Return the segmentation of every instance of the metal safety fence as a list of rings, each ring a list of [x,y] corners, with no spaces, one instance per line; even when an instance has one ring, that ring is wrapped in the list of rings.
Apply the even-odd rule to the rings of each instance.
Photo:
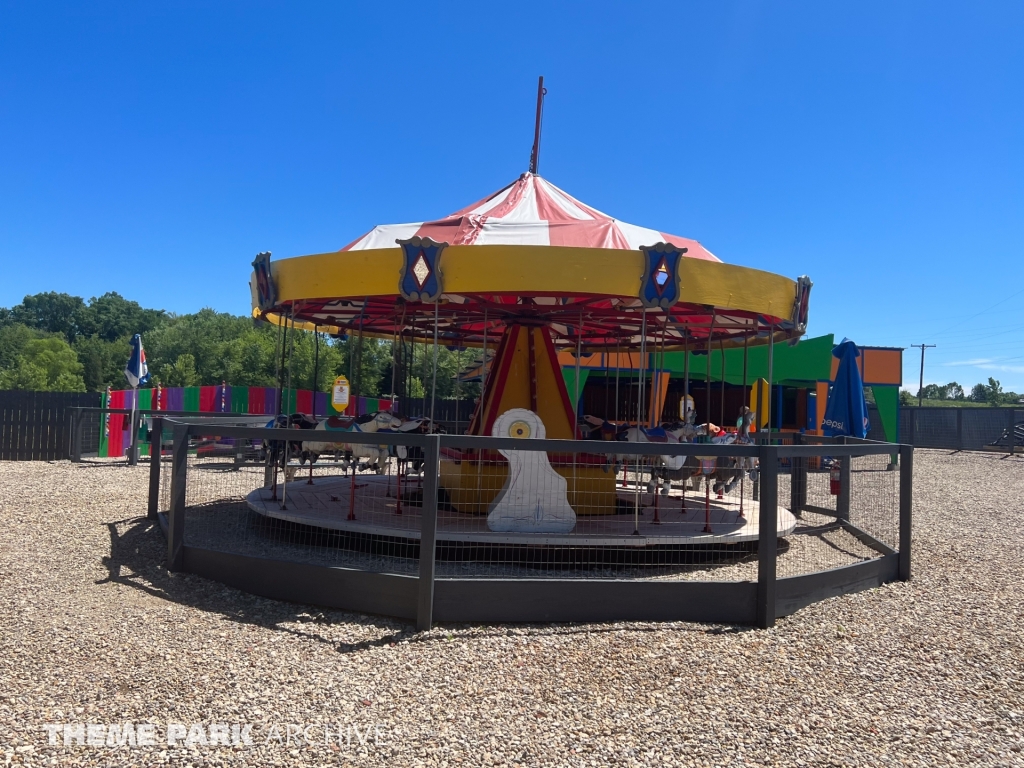
[[[829,442],[785,444],[646,443],[498,438],[451,435],[232,427],[199,418],[184,420],[155,418],[153,432],[170,436],[166,449],[150,459],[150,516],[159,518],[168,536],[168,568],[195,573],[264,596],[402,618],[424,629],[436,621],[549,621],[690,620],[771,626],[777,618],[823,598],[909,577],[913,448],[891,444]]]

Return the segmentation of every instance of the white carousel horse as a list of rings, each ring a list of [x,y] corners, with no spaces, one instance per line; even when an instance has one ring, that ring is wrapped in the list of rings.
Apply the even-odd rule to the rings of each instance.
[[[302,444],[303,453],[308,457],[312,466],[321,454],[337,450],[344,454],[342,469],[346,471],[353,462],[357,462],[359,469],[373,468],[377,474],[384,474],[388,453],[388,445],[351,444],[340,441],[309,441]],[[385,411],[379,411],[352,419],[347,419],[340,417],[331,417],[317,424],[314,431],[333,433],[359,432],[368,433],[397,429],[403,423],[400,419]]]
[[[756,481],[759,467],[757,457],[749,456],[741,457],[722,457],[718,459],[713,489],[716,494],[729,493],[742,478],[746,474],[751,481]],[[712,443],[727,444],[751,445],[750,428],[754,418],[754,414],[749,408],[744,406],[739,422],[737,433],[713,439]]]
[[[716,459],[700,459],[692,455],[684,462],[684,466],[678,472],[660,471],[658,479],[662,495],[668,495],[671,481],[681,479],[685,482],[684,490],[691,486],[692,478],[698,478],[694,489],[700,489],[700,477],[705,480],[718,496],[732,491],[736,484],[746,474],[751,481],[756,481],[758,473],[758,459],[754,457],[720,457]],[[698,435],[713,434],[711,445],[753,444],[748,431],[755,415],[745,406],[738,421],[738,431],[734,433],[726,433],[713,424],[696,425]],[[708,470],[707,461],[714,461],[714,470]]]

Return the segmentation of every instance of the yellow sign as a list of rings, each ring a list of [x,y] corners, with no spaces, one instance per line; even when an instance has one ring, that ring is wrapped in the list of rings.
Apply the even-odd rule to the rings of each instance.
[[[349,405],[350,391],[350,384],[348,380],[345,376],[338,376],[333,383],[332,392],[332,406],[339,411],[343,411]]]

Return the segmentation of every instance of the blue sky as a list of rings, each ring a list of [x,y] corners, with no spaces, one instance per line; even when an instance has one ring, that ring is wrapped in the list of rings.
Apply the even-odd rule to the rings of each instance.
[[[540,174],[586,202],[627,221],[698,239],[725,261],[814,279],[810,334],[834,333],[871,346],[931,343],[925,380],[969,385],[993,375],[1008,389],[1024,389],[1024,3],[1001,3],[463,3],[0,3],[0,306],[14,305],[26,294],[55,289],[89,297],[113,289],[148,306],[189,313],[205,306],[237,313],[248,311],[248,267],[256,251],[271,250],[276,258],[339,248],[374,225],[442,216],[509,183],[528,166],[537,75],[544,74],[548,90]],[[918,352],[905,354],[905,385],[916,390]]]

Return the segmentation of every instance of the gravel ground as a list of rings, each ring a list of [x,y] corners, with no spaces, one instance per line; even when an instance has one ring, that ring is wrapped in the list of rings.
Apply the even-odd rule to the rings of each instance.
[[[663,624],[441,627],[419,636],[397,622],[255,598],[195,577],[168,574],[162,566],[164,539],[143,517],[147,467],[6,462],[0,494],[0,759],[18,765],[733,765],[1024,765],[1024,593],[1020,576],[1024,555],[1024,459],[920,450],[915,458],[915,580],[809,606],[768,631],[722,626]],[[51,747],[44,724],[154,723],[158,747],[63,746],[63,729]],[[166,746],[170,724],[246,725],[252,745],[202,745],[196,728],[192,746]],[[287,737],[289,724],[306,727],[308,740]]]

